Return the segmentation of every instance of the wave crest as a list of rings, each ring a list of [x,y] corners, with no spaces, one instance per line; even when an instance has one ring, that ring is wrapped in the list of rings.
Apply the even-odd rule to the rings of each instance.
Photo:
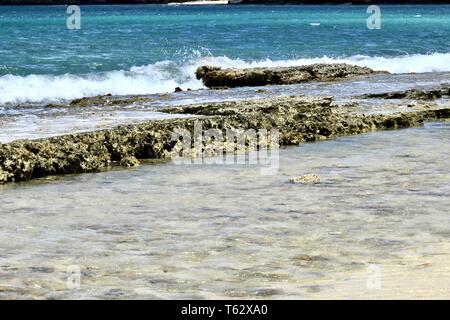
[[[195,78],[195,69],[202,65],[212,65],[224,68],[283,67],[305,65],[316,63],[346,63],[369,67],[375,70],[384,70],[393,73],[406,73],[441,72],[450,71],[450,53],[434,53],[426,55],[409,55],[394,57],[372,57],[359,55],[345,58],[333,58],[325,56],[318,58],[310,58],[274,61],[269,59],[248,62],[240,59],[233,59],[226,57],[200,57],[181,64],[170,61],[163,61],[139,67],[133,67],[127,71],[121,70],[108,72],[99,74],[75,75],[68,74],[55,76],[47,75],[40,75],[18,76],[9,74],[0,77],[0,104],[11,103],[38,102],[47,102],[72,99],[111,93],[115,95],[140,94],[153,94],[173,91],[175,87],[179,86],[184,89],[199,89],[204,87],[201,82]]]

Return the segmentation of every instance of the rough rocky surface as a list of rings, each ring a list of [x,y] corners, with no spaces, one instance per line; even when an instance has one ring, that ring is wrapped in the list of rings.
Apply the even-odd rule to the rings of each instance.
[[[177,141],[172,140],[172,133],[177,130],[186,130],[193,133],[195,121],[200,119],[203,130],[212,129],[224,130],[228,128],[245,130],[252,129],[258,130],[275,128],[279,130],[279,141],[281,145],[294,145],[307,141],[321,140],[340,135],[356,134],[378,129],[397,128],[417,126],[427,119],[450,118],[450,108],[435,110],[417,110],[413,112],[367,115],[347,112],[331,105],[332,99],[328,97],[284,97],[277,98],[250,100],[194,105],[166,109],[165,112],[197,115],[195,117],[148,121],[138,125],[119,126],[113,129],[34,140],[17,141],[0,145],[0,183],[29,180],[35,178],[51,175],[100,171],[115,164],[133,166],[138,164],[138,159],[168,159]],[[207,149],[209,145],[205,143],[202,148]]]
[[[276,85],[285,84],[292,84],[311,81],[329,81],[342,79],[362,75],[378,73],[367,67],[361,67],[342,63],[340,64],[315,64],[295,67],[261,68],[237,69],[233,68],[229,69],[221,69],[220,67],[204,66],[198,68],[196,72],[197,79],[201,79],[206,87],[214,88],[252,86]]]
[[[127,156],[129,157],[125,157],[120,160],[120,165],[126,167],[132,167],[139,166],[140,164],[139,160],[136,157],[132,156]]]
[[[72,100],[68,105],[63,103],[52,103],[45,106],[46,108],[50,108],[73,107],[77,107],[82,108],[95,106],[96,107],[104,107],[126,105],[149,102],[157,100],[163,100],[169,97],[167,94],[161,94],[157,96],[150,97],[146,96],[133,95],[127,96],[112,96],[110,93],[105,95],[101,95],[90,97],[85,97]]]
[[[447,96],[450,96],[450,87],[443,87],[439,89],[435,89],[425,90],[414,89],[403,91],[388,92],[386,93],[368,94],[362,95],[361,98],[389,99],[402,99],[425,100],[433,100]]]

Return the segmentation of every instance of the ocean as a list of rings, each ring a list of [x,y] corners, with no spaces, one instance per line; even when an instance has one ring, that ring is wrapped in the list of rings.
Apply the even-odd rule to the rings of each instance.
[[[116,5],[112,6],[81,6],[81,30],[69,30],[66,25],[67,15],[65,6],[0,7],[0,105],[49,102],[110,93],[114,95],[133,94],[149,94],[171,92],[178,86],[184,89],[201,89],[204,85],[194,77],[197,66],[207,64],[225,67],[288,66],[320,62],[346,62],[394,73],[417,72],[450,71],[450,5],[381,6],[381,29],[371,30],[367,28],[367,6],[207,6],[197,7],[154,5]]]
[[[450,76],[450,6],[381,6],[381,29],[367,29],[367,6],[210,6],[120,5],[114,6],[81,6],[81,29],[68,30],[66,6],[0,7],[0,299],[385,299],[450,298],[449,200],[450,186],[450,123],[448,119]],[[167,114],[161,107],[237,100],[260,99],[250,109],[259,114],[245,113],[219,105],[218,114],[198,113],[195,120],[216,119],[218,129],[229,125],[220,119],[229,118],[264,126],[291,123],[282,133],[285,138],[301,130],[308,139],[290,141],[278,150],[278,171],[272,175],[262,175],[260,166],[180,163],[166,159],[147,159],[166,131],[152,131],[153,119],[180,118],[166,121],[175,128],[193,114]],[[203,65],[238,68],[303,65],[315,63],[345,62],[391,72],[331,81],[208,90],[195,75],[196,68]],[[283,96],[332,96],[323,107],[290,103],[270,103]],[[443,95],[425,99],[372,99],[363,95],[410,91]],[[312,174],[321,178],[318,184],[291,184],[290,178]],[[71,104],[72,99],[108,94],[103,103]],[[142,165],[131,168],[119,167],[127,151]],[[423,115],[438,110],[444,115],[422,124]],[[334,132],[366,133],[350,136],[326,135],[330,128],[342,128]],[[413,129],[371,131],[375,128],[402,127],[411,124]],[[121,125],[121,135],[107,130]],[[107,163],[107,167],[90,167],[91,163]],[[38,142],[21,140],[47,138]],[[283,114],[271,119],[271,112]],[[123,103],[108,103],[115,98]],[[184,91],[174,92],[179,85]]]

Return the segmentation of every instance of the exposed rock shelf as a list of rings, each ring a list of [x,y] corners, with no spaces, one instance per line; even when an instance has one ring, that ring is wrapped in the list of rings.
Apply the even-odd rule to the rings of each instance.
[[[223,69],[219,67],[207,66],[199,67],[196,72],[197,79],[202,80],[206,87],[213,88],[253,86],[292,84],[311,81],[330,81],[344,79],[363,75],[367,75],[386,72],[375,71],[369,68],[356,66],[343,63],[337,64],[315,64],[302,66],[292,67],[262,68],[237,69],[233,68],[229,69]]]
[[[348,112],[345,108],[331,106],[332,99],[328,97],[284,97],[275,98],[214,103],[167,108],[165,112],[177,114],[194,114],[196,117],[148,121],[138,125],[119,126],[113,129],[34,140],[22,140],[0,145],[0,183],[23,181],[50,175],[100,171],[115,164],[128,166],[137,164],[137,159],[168,159],[177,142],[172,140],[172,131],[181,130],[194,131],[194,121],[201,118],[203,130],[233,128],[244,130],[253,129],[258,130],[275,128],[279,130],[280,145],[294,145],[307,141],[321,140],[336,136],[362,133],[377,129],[398,128],[417,126],[427,119],[435,119],[450,118],[450,108],[435,110],[417,109],[411,112],[368,115]],[[205,141],[204,149],[208,147]]]

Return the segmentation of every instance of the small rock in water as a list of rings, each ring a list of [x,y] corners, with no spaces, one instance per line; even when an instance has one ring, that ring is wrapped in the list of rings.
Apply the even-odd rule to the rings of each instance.
[[[139,166],[140,163],[138,159],[132,156],[128,157],[125,157],[121,159],[120,164],[121,166],[130,167],[134,167]]]
[[[307,174],[309,175],[304,175],[290,178],[289,181],[290,183],[301,184],[316,184],[320,183],[320,177],[314,174]]]
[[[257,289],[255,293],[256,296],[264,297],[268,297],[276,295],[278,295],[282,294],[282,291],[277,289],[269,288],[264,288],[260,289]]]
[[[176,87],[174,91],[175,92],[182,92],[183,91],[182,88],[178,87]]]

